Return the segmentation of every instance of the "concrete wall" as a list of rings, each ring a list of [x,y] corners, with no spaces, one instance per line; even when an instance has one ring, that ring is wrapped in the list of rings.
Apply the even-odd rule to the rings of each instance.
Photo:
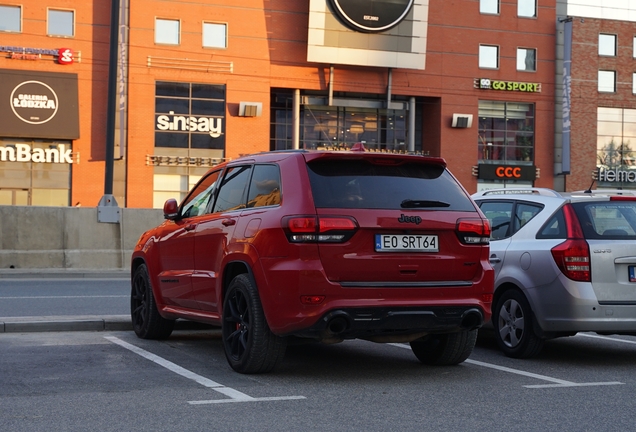
[[[46,207],[24,206],[0,206],[0,269],[13,268],[94,269],[125,269],[130,267],[130,256],[139,236],[145,231],[163,222],[163,211],[158,209],[121,209],[121,220],[119,224],[97,222],[97,207]]]

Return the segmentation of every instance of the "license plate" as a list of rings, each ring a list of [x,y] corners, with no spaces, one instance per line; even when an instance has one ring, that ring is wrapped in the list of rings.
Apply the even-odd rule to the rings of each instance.
[[[375,251],[380,252],[399,252],[403,251],[408,252],[439,252],[438,235],[397,235],[375,234]]]
[[[630,266],[628,267],[629,275],[629,281],[632,282],[636,282],[636,266]]]

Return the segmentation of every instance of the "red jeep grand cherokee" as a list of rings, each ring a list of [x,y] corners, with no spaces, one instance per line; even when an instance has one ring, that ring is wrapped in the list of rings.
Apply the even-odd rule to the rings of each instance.
[[[132,257],[131,315],[136,334],[143,339],[169,338],[177,318],[221,326],[226,357],[233,370],[243,373],[269,372],[282,360],[288,339],[300,337],[330,343],[357,338],[378,342],[409,342],[416,357],[425,364],[461,364],[472,352],[479,327],[490,318],[494,271],[489,263],[490,225],[458,181],[450,174],[443,159],[410,155],[369,152],[361,151],[337,152],[294,150],[250,155],[214,167],[202,178],[179,206],[173,198],[164,204],[165,223],[141,235]]]

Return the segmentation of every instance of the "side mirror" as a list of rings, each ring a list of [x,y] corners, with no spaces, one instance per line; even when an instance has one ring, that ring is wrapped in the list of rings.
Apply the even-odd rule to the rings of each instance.
[[[171,220],[175,220],[178,216],[178,205],[176,200],[172,198],[166,201],[163,208],[164,216],[165,219]]]

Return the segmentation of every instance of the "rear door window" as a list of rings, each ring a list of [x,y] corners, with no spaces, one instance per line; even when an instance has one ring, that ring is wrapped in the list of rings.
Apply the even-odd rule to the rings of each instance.
[[[488,219],[491,225],[491,240],[497,240],[505,238],[509,236],[512,218],[514,203],[513,201],[484,201],[479,204],[481,210]]]
[[[227,211],[238,210],[246,207],[246,199],[245,195],[246,187],[250,177],[251,167],[246,165],[228,168],[219,187],[219,191],[213,209],[212,213]]]
[[[414,163],[408,162],[397,165],[381,164],[359,159],[321,159],[308,163],[311,188],[317,208],[410,209],[468,211],[475,211],[471,199],[445,168],[436,164]]]

